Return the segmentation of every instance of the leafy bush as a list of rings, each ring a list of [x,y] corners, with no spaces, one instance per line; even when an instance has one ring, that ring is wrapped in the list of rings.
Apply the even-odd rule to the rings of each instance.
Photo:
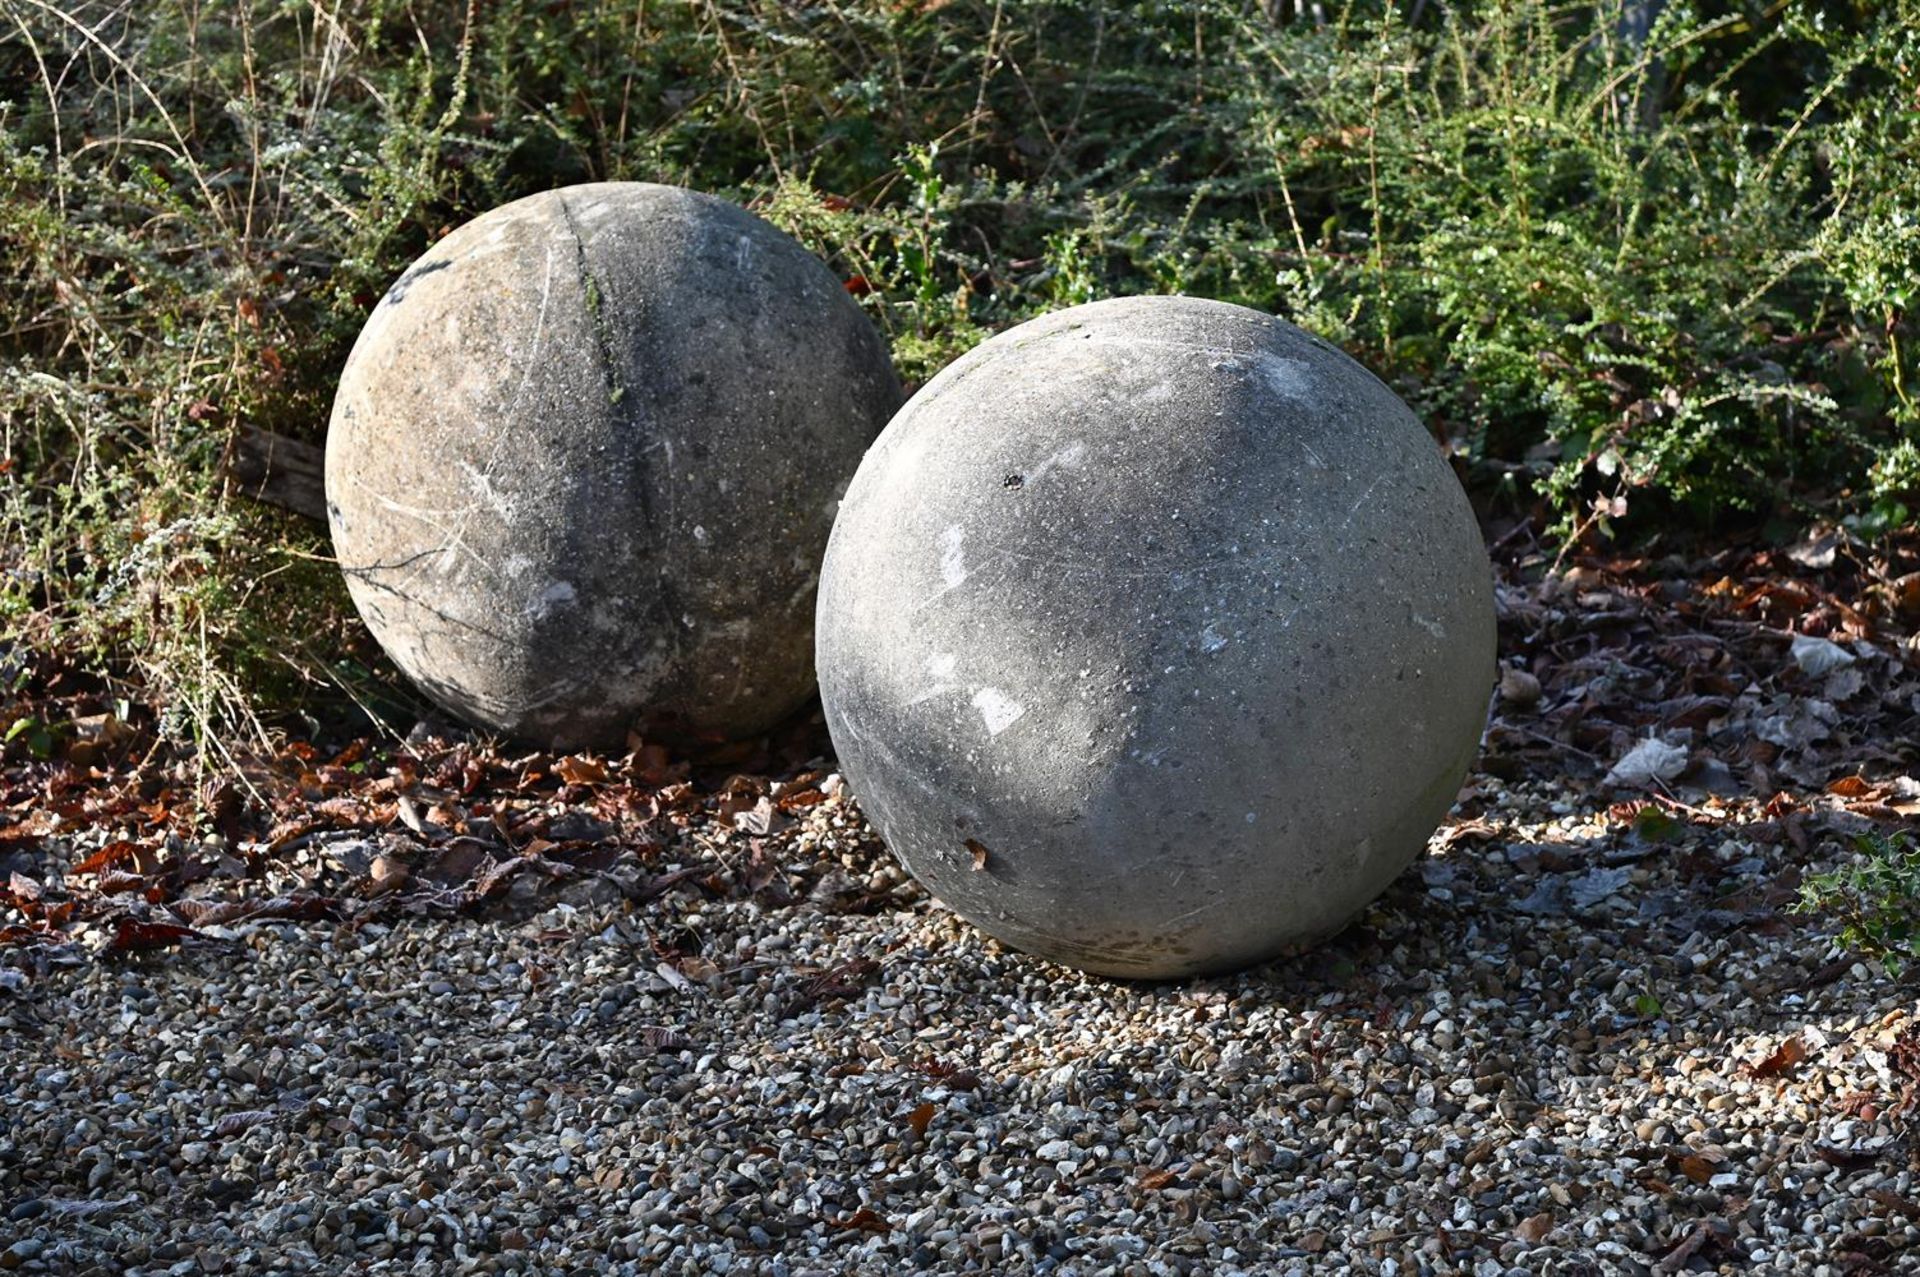
[[[565,0],[351,0],[330,10],[251,0],[211,9],[179,0],[0,0],[0,439],[11,480],[0,496],[0,617],[34,646],[79,650],[206,739],[320,688],[356,688],[378,664],[328,567],[323,533],[229,499],[218,462],[240,423],[318,440],[337,371],[369,305],[408,262],[450,226],[502,201],[568,181],[638,178],[700,186],[751,204],[834,263],[889,335],[904,378],[919,382],[988,333],[1046,309],[1122,292],[1182,291],[1279,311],[1353,350],[1417,406],[1487,500],[1544,513],[1567,536],[1773,514],[1783,502],[1852,512],[1869,531],[1908,521],[1920,473],[1912,303],[1919,270],[1919,31],[1912,5],[1667,3],[1643,39],[1617,0],[1480,6],[1345,4],[1325,24],[1279,22],[1245,0],[860,0],[779,5],[751,0],[618,7]]]
[[[1845,867],[1805,880],[1795,912],[1831,914],[1839,920],[1841,943],[1881,962],[1896,976],[1907,961],[1920,956],[1920,845],[1903,832],[1887,836],[1861,835],[1854,840],[1855,860]]]

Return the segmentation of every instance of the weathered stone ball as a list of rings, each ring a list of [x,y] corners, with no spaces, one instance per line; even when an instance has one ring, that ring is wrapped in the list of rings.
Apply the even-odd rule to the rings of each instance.
[[[842,505],[822,567],[817,660],[827,721],[852,792],[902,862],[933,894],[988,933],[1034,954],[1116,977],[1166,977],[1229,969],[1298,950],[1344,927],[1417,855],[1453,800],[1478,746],[1495,667],[1490,563],[1463,491],[1420,421],[1388,388],[1333,346],[1283,321],[1235,306],[1184,298],[1130,298],[1077,307],[1016,327],[954,362],[903,407],[867,455]]]
[[[326,444],[326,493],[334,545],[358,610],[389,655],[436,703],[467,720],[554,747],[618,746],[630,729],[655,737],[736,738],[774,725],[811,696],[813,608],[818,566],[837,502],[866,448],[899,404],[900,391],[882,339],[826,266],[768,223],[721,199],[662,185],[612,182],[545,192],[493,210],[447,235],[400,277],[371,313],[341,377]]]

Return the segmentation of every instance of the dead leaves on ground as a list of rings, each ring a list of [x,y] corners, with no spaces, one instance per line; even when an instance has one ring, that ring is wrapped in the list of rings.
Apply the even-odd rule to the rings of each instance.
[[[845,801],[838,779],[803,762],[826,747],[817,727],[770,741],[757,757],[741,755],[764,772],[706,772],[656,746],[636,741],[624,756],[529,754],[421,732],[394,748],[357,740],[330,754],[296,741],[274,756],[249,758],[241,775],[210,784],[194,782],[189,763],[127,758],[112,767],[80,766],[70,758],[27,759],[0,766],[0,902],[16,919],[0,914],[0,944],[61,946],[89,936],[100,953],[129,953],[161,948],[252,920],[334,918],[354,927],[395,912],[453,912],[574,885],[597,899],[643,903],[677,887],[759,896],[776,905],[813,897],[829,908],[874,908],[885,898],[851,883],[836,865],[795,849],[793,836],[808,813]]]
[[[1503,657],[1498,711],[1489,733],[1485,769],[1510,780],[1529,772],[1610,777],[1610,783],[1661,793],[1682,784],[1710,793],[1750,795],[1773,792],[1783,781],[1814,791],[1846,775],[1914,773],[1913,727],[1920,723],[1920,648],[1911,636],[1919,616],[1876,604],[1875,582],[1920,568],[1920,540],[1877,550],[1834,532],[1819,555],[1791,550],[1729,550],[1699,561],[1588,560],[1559,576],[1527,583],[1524,563],[1507,571],[1497,593]],[[1873,817],[1920,817],[1920,794],[1888,790],[1846,796],[1851,803],[1891,799]]]
[[[212,779],[158,747],[150,714],[72,667],[33,670],[0,704],[0,944],[57,947],[88,931],[108,950],[129,921],[123,952],[191,938],[253,918],[333,918],[352,925],[396,912],[465,910],[575,889],[640,903],[676,887],[856,913],[890,907],[896,896],[853,880],[831,858],[797,853],[795,837],[822,806],[845,802],[838,782],[808,762],[828,749],[817,723],[694,761],[637,739],[622,756],[525,752],[422,731],[392,748],[361,740],[332,749],[295,741]],[[1504,666],[1482,767],[1508,779],[1530,774],[1598,780],[1612,770],[1639,795],[1619,813],[1635,848],[1675,841],[1688,826],[1727,819],[1728,803],[1793,788],[1769,804],[1752,837],[1808,849],[1809,801],[1871,821],[1920,821],[1915,741],[1920,735],[1920,651],[1909,633],[1920,616],[1920,538],[1872,548],[1838,531],[1788,550],[1732,549],[1693,562],[1590,559],[1543,579],[1544,559],[1506,565],[1498,594]],[[1469,801],[1443,841],[1500,837]],[[965,845],[975,871],[993,873],[999,855],[975,840]],[[1645,767],[1618,770],[1635,748],[1646,749]],[[848,838],[870,837],[847,819]]]

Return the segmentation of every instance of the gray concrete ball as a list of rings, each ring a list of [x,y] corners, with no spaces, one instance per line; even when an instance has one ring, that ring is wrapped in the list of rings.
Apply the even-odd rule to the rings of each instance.
[[[1164,978],[1231,969],[1299,950],[1345,926],[1413,860],[1448,809],[1478,747],[1494,671],[1495,629],[1489,561],[1464,492],[1418,419],[1388,388],[1339,350],[1285,322],[1235,305],[1158,296],[1101,302],[1049,315],[995,337],[942,371],[901,410],[866,457],[840,509],[823,566],[817,618],[819,683],[832,739],[854,795],[895,853],[933,894],[991,935],[1043,957],[1111,976]]]
[[[554,748],[617,747],[630,729],[654,737],[734,738],[770,727],[811,696],[813,607],[818,565],[840,493],[901,397],[883,340],[826,265],[764,221],[721,199],[662,185],[610,182],[549,191],[493,210],[448,234],[404,273],[374,308],[340,378],[326,446],[326,493],[334,547],[360,613],[394,662],[435,701],[464,719]]]

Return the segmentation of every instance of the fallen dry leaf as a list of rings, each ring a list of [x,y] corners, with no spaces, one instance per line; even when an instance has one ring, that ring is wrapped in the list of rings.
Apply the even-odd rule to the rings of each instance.
[[[107,844],[75,865],[72,872],[76,874],[94,874],[136,854],[138,850],[137,844],[124,840],[116,840]]]
[[[1480,816],[1446,825],[1434,836],[1433,850],[1446,850],[1461,841],[1482,842],[1497,838],[1501,832],[1500,827]]]
[[[1758,1078],[1775,1077],[1787,1072],[1807,1058],[1807,1051],[1804,1043],[1797,1033],[1785,1039],[1773,1053],[1763,1059],[1745,1064],[1744,1069],[1752,1076]]]
[[[1699,1184],[1705,1184],[1710,1180],[1715,1172],[1713,1163],[1704,1157],[1696,1156],[1685,1156],[1680,1159],[1678,1164],[1681,1171],[1689,1180]]]
[[[1914,1220],[1920,1220],[1920,1203],[1913,1199],[1891,1191],[1882,1189],[1870,1189],[1864,1194],[1868,1199],[1896,1214],[1904,1215]]]
[[[103,896],[107,896],[145,890],[148,880],[142,875],[122,872],[118,870],[110,870],[100,874],[94,888]]]
[[[793,825],[791,819],[777,809],[768,797],[760,797],[751,807],[732,816],[732,821],[736,829],[755,837],[764,837],[779,833]]]
[[[1685,746],[1672,744],[1657,738],[1649,738],[1640,741],[1621,758],[1606,775],[1603,784],[1633,787],[1647,787],[1675,779],[1687,768],[1690,753]]]
[[[1714,1233],[1707,1220],[1695,1221],[1693,1226],[1653,1268],[1656,1273],[1672,1273],[1680,1271],[1704,1246]]]
[[[1822,1143],[1813,1145],[1811,1151],[1824,1163],[1845,1169],[1854,1169],[1868,1165],[1876,1161],[1884,1150],[1880,1147],[1843,1147]]]
[[[1790,656],[1794,664],[1806,675],[1817,678],[1853,664],[1857,658],[1852,652],[1827,639],[1803,635],[1793,637],[1790,647]]]
[[[869,1208],[861,1207],[850,1216],[833,1222],[833,1226],[839,1229],[849,1231],[862,1231],[883,1234],[891,1231],[891,1226],[882,1218]]]
[[[138,951],[164,947],[197,934],[192,928],[163,922],[146,922],[128,918],[121,921],[106,949],[111,952]]]
[[[370,894],[379,894],[398,889],[406,883],[410,876],[410,868],[397,857],[383,854],[374,858],[371,864],[369,886]]]
[[[256,1109],[229,1113],[221,1117],[208,1134],[214,1138],[226,1139],[243,1133],[252,1128],[275,1120],[280,1115],[276,1110]]]
[[[688,1044],[686,1039],[676,1031],[666,1026],[645,1026],[641,1031],[642,1041],[655,1052],[667,1052],[678,1051]]]
[[[721,973],[718,965],[710,959],[699,955],[692,955],[678,959],[677,965],[680,972],[690,980],[703,983],[716,979]]]
[[[1541,681],[1529,671],[1516,667],[1505,667],[1502,672],[1499,684],[1499,693],[1503,701],[1519,709],[1528,709],[1539,703],[1543,695]]]
[[[603,761],[583,756],[567,756],[558,760],[552,769],[569,785],[591,785],[604,784],[608,778],[608,767]]]

